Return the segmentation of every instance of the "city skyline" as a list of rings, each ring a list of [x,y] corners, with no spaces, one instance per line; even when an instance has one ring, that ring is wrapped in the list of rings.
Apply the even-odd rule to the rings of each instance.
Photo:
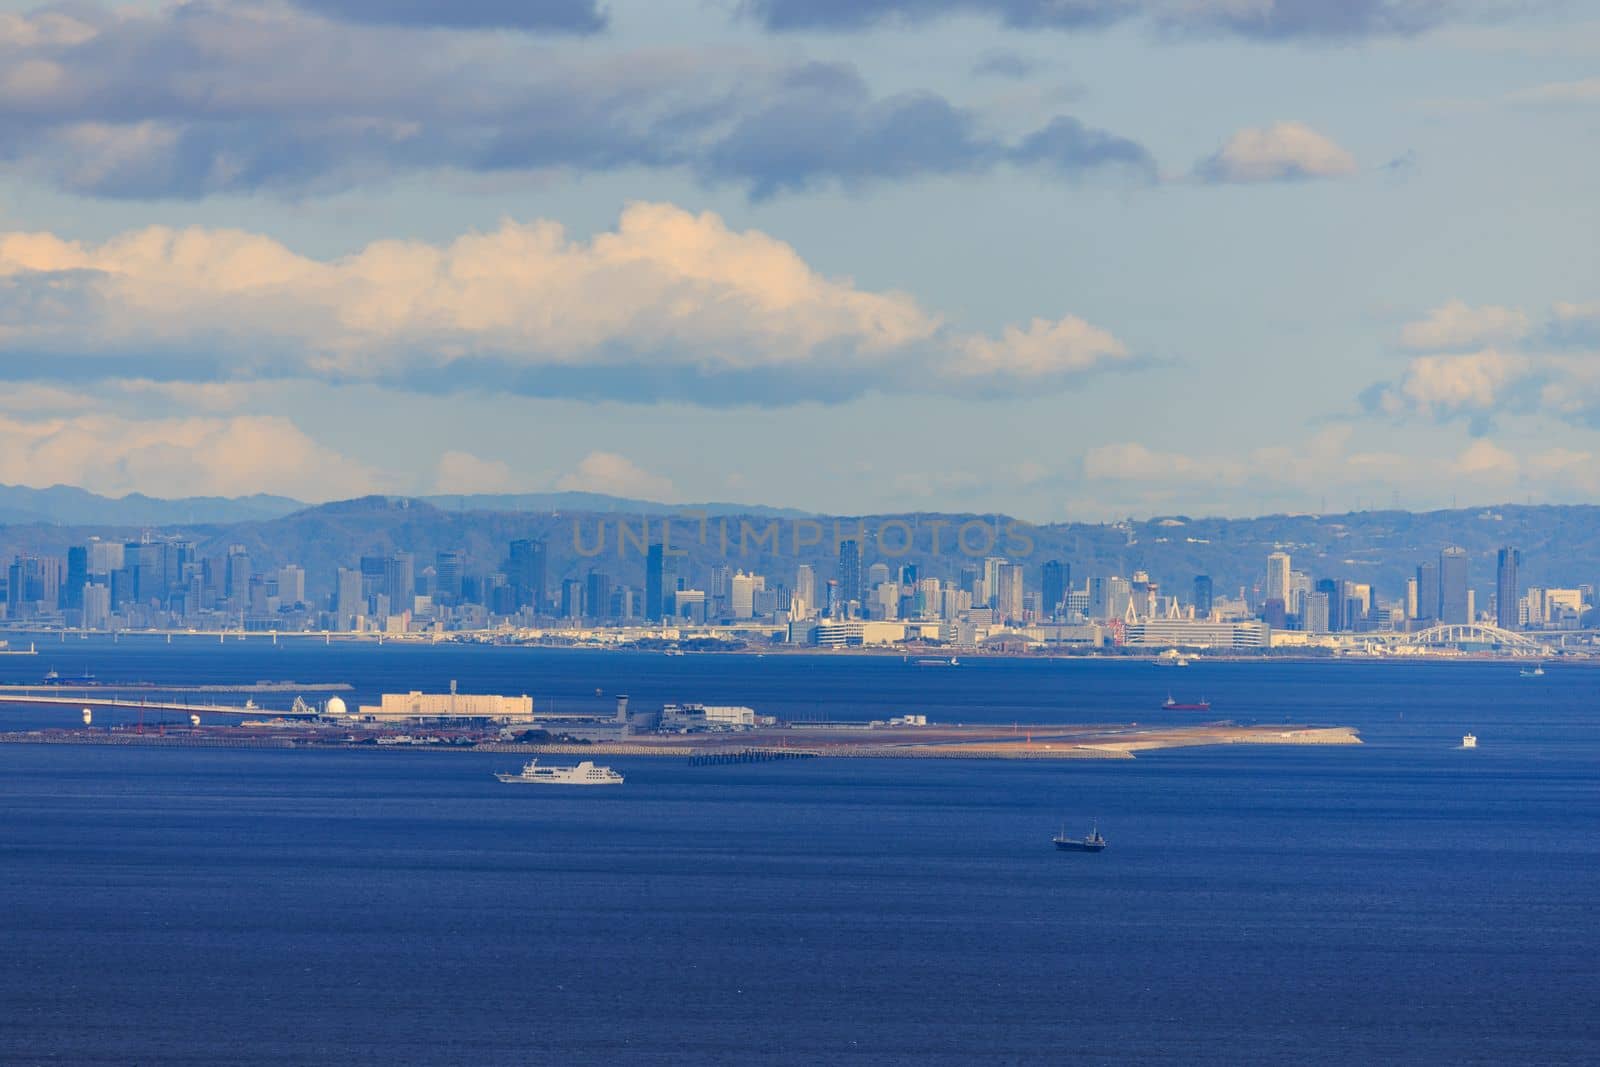
[[[1171,513],[1231,515],[1593,499],[1600,492],[1596,208],[1585,177],[1595,171],[1593,64],[1600,24],[1570,4],[1269,5],[1133,3],[1089,20],[1046,4],[648,4],[410,5],[404,18],[323,2],[42,6],[3,0],[0,26],[0,175],[0,482],[170,496],[275,493],[314,503],[357,495],[586,490],[654,500],[785,504],[816,512],[1001,511],[1047,521]]]

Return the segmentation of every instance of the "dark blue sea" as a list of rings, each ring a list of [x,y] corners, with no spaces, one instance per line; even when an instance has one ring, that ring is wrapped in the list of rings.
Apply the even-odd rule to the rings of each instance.
[[[473,752],[216,750],[0,745],[0,1063],[700,1063],[1600,1063],[1600,670],[1551,663],[1542,679],[1519,678],[1514,665],[1473,663],[1197,663],[1186,671],[1110,661],[974,660],[947,670],[870,657],[684,656],[456,647],[353,646],[181,639],[42,643],[40,657],[0,657],[0,682],[87,671],[107,682],[350,681],[356,699],[407,688],[521,692],[572,710],[603,710],[623,691],[638,705],[667,700],[740,703],[789,718],[868,718],[919,711],[938,721],[1177,721],[1152,709],[1167,695],[1210,698],[1216,718],[1357,725],[1363,747],[1215,747],[1148,753],[1133,761],[1023,762],[838,760],[723,767],[613,758],[627,785],[588,793],[504,788],[490,776],[518,758]],[[1111,846],[1100,856],[1055,853],[1049,836],[1096,820]],[[75,724],[76,713],[2,709],[11,727]],[[1482,747],[1458,749],[1470,729]]]

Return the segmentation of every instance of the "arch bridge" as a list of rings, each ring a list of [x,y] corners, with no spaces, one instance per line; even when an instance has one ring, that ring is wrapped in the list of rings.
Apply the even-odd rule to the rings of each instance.
[[[1530,636],[1482,623],[1464,624],[1443,624],[1412,633],[1395,635],[1398,642],[1435,647],[1465,644],[1492,645],[1521,649],[1536,649],[1540,644]]]

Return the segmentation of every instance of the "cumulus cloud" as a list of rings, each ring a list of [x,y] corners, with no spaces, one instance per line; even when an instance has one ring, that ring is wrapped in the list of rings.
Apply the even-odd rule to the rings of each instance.
[[[876,95],[853,65],[775,58],[730,48],[592,46],[577,50],[527,34],[489,35],[425,28],[450,19],[582,15],[592,4],[433,3],[378,0],[307,0],[298,7],[256,2],[217,5],[195,2],[157,10],[84,6],[69,17],[49,11],[10,17],[0,35],[0,170],[44,181],[76,193],[123,198],[191,198],[266,190],[294,194],[342,188],[399,173],[451,169],[470,173],[603,172],[636,167],[677,170],[712,185],[733,184],[760,198],[800,188],[988,171],[1004,165],[1036,166],[1061,176],[1123,166],[1144,149],[1114,134],[1079,127],[1071,139],[1051,125],[1032,138],[1010,139],[989,129],[978,114],[929,91]]]
[[[1423,354],[1411,356],[1397,379],[1375,384],[1362,393],[1363,404],[1371,411],[1392,416],[1417,416],[1441,419],[1466,418],[1480,436],[1487,433],[1495,416],[1547,414],[1577,424],[1600,425],[1600,304],[1557,303],[1540,322],[1519,309],[1491,305],[1475,307],[1453,300],[1403,328],[1399,337],[1402,347]]]
[[[1266,127],[1241,129],[1217,152],[1196,164],[1195,173],[1200,180],[1217,183],[1253,183],[1343,177],[1356,173],[1357,165],[1352,155],[1329,138],[1301,122],[1281,121]]]
[[[1262,40],[1331,39],[1407,36],[1454,21],[1465,21],[1481,15],[1484,5],[1476,0],[744,0],[743,9],[771,30],[858,30],[876,25],[916,23],[953,15],[981,15],[1018,29],[1086,30],[1141,18],[1161,32],[1206,35],[1226,34]]]
[[[869,291],[814,271],[791,246],[757,231],[732,231],[713,213],[692,214],[668,204],[632,204],[615,230],[576,242],[556,223],[511,223],[444,244],[384,240],[333,261],[303,257],[271,238],[241,231],[152,227],[91,244],[42,233],[0,234],[0,355],[13,379],[93,375],[175,382],[234,381],[292,376],[437,389],[492,387],[534,395],[777,403],[846,397],[880,385],[930,389],[1046,389],[1130,360],[1126,348],[1113,335],[1074,316],[1004,331],[997,339],[956,330],[905,293]]]
[[[1425,319],[1408,324],[1402,329],[1401,342],[1407,349],[1420,350],[1460,349],[1477,345],[1516,342],[1529,332],[1529,319],[1522,310],[1495,306],[1472,307],[1459,300],[1453,300],[1429,312]]]
[[[646,471],[624,456],[604,451],[595,451],[587,455],[573,472],[562,477],[557,484],[559,490],[592,492],[659,502],[673,502],[679,494],[670,479]]]
[[[221,495],[260,492],[324,499],[353,496],[372,491],[382,479],[371,469],[317,443],[287,419],[273,416],[139,420],[99,413],[54,418],[23,418],[0,415],[0,483],[33,485],[72,484],[112,496],[138,491],[164,496]]]

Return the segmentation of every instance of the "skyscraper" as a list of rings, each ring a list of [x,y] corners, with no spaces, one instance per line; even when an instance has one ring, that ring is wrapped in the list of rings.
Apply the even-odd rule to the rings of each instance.
[[[1003,622],[1014,623],[1021,623],[1024,619],[1023,596],[1024,592],[1023,568],[1020,564],[1003,563],[996,570],[996,592],[994,604],[997,619]]]
[[[1051,560],[1044,563],[1042,578],[1042,612],[1047,617],[1054,617],[1059,614],[1070,582],[1070,567],[1058,560]]]
[[[547,602],[546,589],[546,575],[547,553],[545,541],[538,539],[520,539],[510,542],[507,570],[507,577],[517,604],[521,607],[531,607],[538,613],[544,610]]]
[[[1266,600],[1278,600],[1286,611],[1291,602],[1291,560],[1289,554],[1284,552],[1270,553],[1267,559],[1267,578],[1264,596]]]
[[[611,579],[607,573],[596,571],[590,571],[586,578],[585,605],[588,615],[594,618],[605,618],[611,616]]]
[[[1418,566],[1416,574],[1417,594],[1417,620],[1426,626],[1439,618],[1440,598],[1439,567],[1431,562],[1426,562]]]
[[[1466,624],[1472,621],[1468,595],[1468,556],[1466,550],[1458,546],[1449,546],[1441,551],[1439,565],[1439,622],[1447,624]]]
[[[648,549],[646,563],[645,614],[646,621],[658,622],[673,613],[672,597],[677,588],[677,561],[675,556],[668,556],[663,544],[651,544]]]
[[[412,610],[415,593],[415,563],[412,553],[397,553],[387,559],[385,563],[384,590],[387,595],[391,613],[399,614]]]
[[[68,549],[67,575],[61,598],[61,607],[69,611],[83,608],[83,588],[89,580],[89,551],[87,546],[74,546]]]
[[[1193,584],[1193,599],[1196,619],[1206,619],[1210,617],[1213,607],[1213,583],[1210,576],[1202,574],[1195,577]]]
[[[1344,600],[1341,582],[1335,579],[1320,579],[1315,584],[1315,593],[1323,596],[1327,599],[1326,632],[1337,632],[1345,629]]]
[[[821,606],[817,597],[816,578],[814,568],[808,564],[800,564],[797,568],[794,592],[794,602],[799,605],[802,617],[808,617],[817,613]]]
[[[436,596],[442,603],[453,604],[462,600],[464,571],[464,554],[458,551],[441,551],[436,553],[435,567],[436,579]]]
[[[1518,569],[1520,562],[1520,551],[1507,545],[1500,549],[1497,556],[1496,611],[1498,626],[1504,629],[1516,629],[1518,625]]]
[[[840,542],[838,562],[839,578],[839,596],[843,602],[861,601],[863,596],[862,573],[862,553],[859,543],[851,538]]]

